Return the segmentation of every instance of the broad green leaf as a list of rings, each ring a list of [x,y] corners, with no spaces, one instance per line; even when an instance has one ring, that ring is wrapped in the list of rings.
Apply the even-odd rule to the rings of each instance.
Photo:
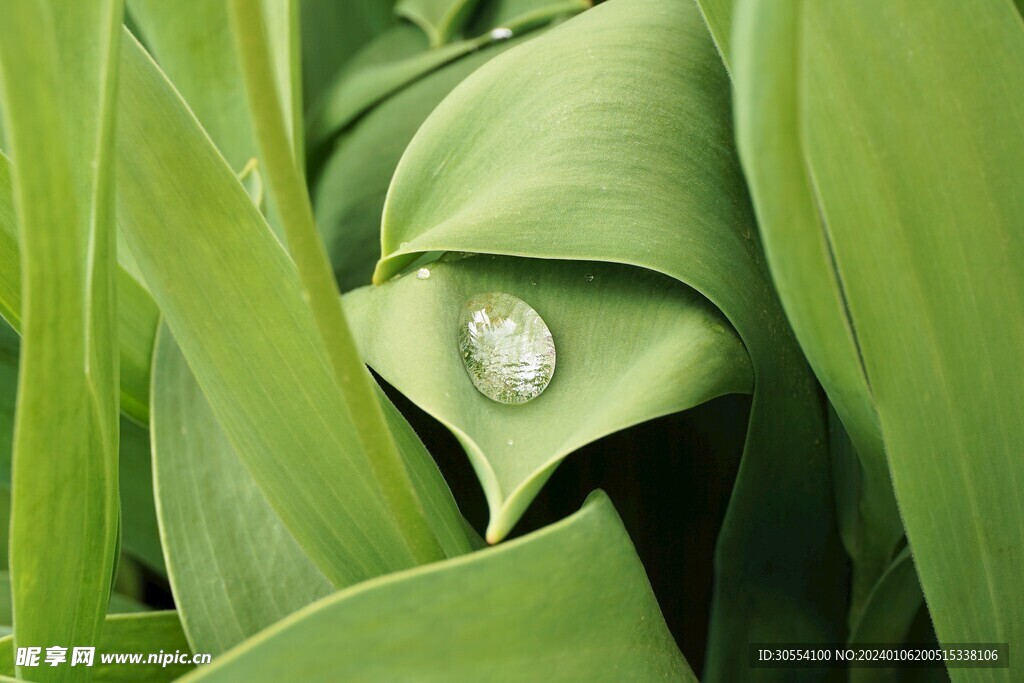
[[[438,47],[447,43],[461,30],[480,0],[397,0],[395,10],[398,15],[411,21],[421,28],[427,36],[432,47]]]
[[[633,265],[669,275],[702,293],[723,312],[743,339],[755,372],[755,393],[745,452],[717,551],[718,578],[711,630],[709,680],[732,681],[746,675],[746,642],[841,640],[845,591],[840,544],[836,537],[823,404],[771,287],[732,141],[728,77],[695,4],[662,0],[610,0],[480,67],[444,100],[423,125],[397,168],[383,216],[382,253],[374,280],[382,283],[427,251],[461,251],[568,260],[603,261]],[[400,390],[411,377],[393,379]]]
[[[169,331],[163,326],[155,354],[152,409],[156,490],[159,502],[159,514],[169,576],[182,623],[194,650],[216,655],[311,602],[332,592],[333,588],[286,530],[220,427]]]
[[[655,680],[696,681],[669,633],[635,551],[606,495],[594,494],[574,516],[520,539],[460,558],[377,579],[333,595],[265,631],[184,680],[221,681],[255,680],[358,681],[649,681]]]
[[[779,54],[780,67],[765,77],[758,75],[756,82],[750,81],[750,46],[758,44],[753,34],[763,29],[761,20],[749,19],[738,29],[742,44],[738,49],[738,86],[746,97],[739,98],[740,138],[748,163],[749,173],[769,259],[785,258],[794,267],[774,272],[774,279],[804,349],[853,443],[845,457],[850,467],[838,486],[850,486],[854,478],[858,489],[850,501],[858,509],[853,525],[847,527],[846,544],[855,564],[851,616],[854,620],[865,598],[891,560],[902,533],[871,390],[862,365],[860,349],[846,312],[845,294],[833,270],[832,246],[815,193],[814,180],[804,167],[800,114],[795,107],[798,86],[797,37],[789,33]],[[793,103],[793,107],[751,111],[748,104],[754,96],[750,88]],[[751,115],[772,134],[754,148],[743,122]],[[797,4],[789,3],[771,18],[773,30],[784,30],[787,12],[797,11]],[[776,239],[776,216],[785,215],[786,241]],[[762,158],[771,158],[785,164],[785,173],[773,166],[750,166]]]
[[[366,360],[385,379],[399,387],[411,400],[446,424],[463,444],[483,485],[492,515],[486,536],[492,543],[504,537],[566,454],[595,439],[644,420],[686,409],[722,394],[751,390],[751,370],[745,349],[720,313],[695,291],[662,275],[610,264],[556,262],[482,256],[429,266],[429,280],[409,275],[380,287],[360,289],[346,297],[346,308]],[[498,403],[477,392],[464,367],[458,345],[459,315],[464,301],[483,292],[503,292],[517,296],[537,310],[551,330],[557,352],[555,376],[544,393],[527,404],[511,406]]]
[[[349,0],[341,4],[335,0],[303,0],[299,3],[301,16],[302,88],[306,107],[319,99],[321,92],[348,60],[362,47],[393,24],[392,0]]]
[[[1020,582],[1024,569],[1024,528],[1019,523],[1019,501],[1024,499],[1023,424],[1020,419],[1018,377],[1024,369],[1024,320],[1013,314],[1024,295],[1023,247],[1018,218],[1024,210],[1021,119],[1024,114],[1024,24],[1010,2],[966,4],[951,1],[921,4],[870,2],[815,3],[744,2],[737,12],[747,37],[736,44],[739,137],[766,238],[769,259],[796,328],[809,354],[834,336],[816,325],[818,310],[799,305],[797,291],[841,289],[842,300],[832,302],[834,320],[846,315],[862,364],[864,379],[846,376],[847,354],[822,354],[815,366],[831,395],[860,395],[869,387],[903,520],[940,642],[1020,642],[1024,627]],[[954,680],[1009,680],[1009,670],[949,670]]]
[[[136,421],[145,424],[148,419],[148,403],[150,358],[159,312],[146,289],[123,267],[117,270],[118,310],[118,343],[120,351],[120,361],[121,409]],[[22,288],[18,233],[15,214],[10,161],[0,153],[0,315],[16,330],[22,330]],[[130,259],[128,254],[120,253],[119,258],[123,263]]]
[[[113,209],[113,144],[121,3],[110,1],[69,5],[54,2],[20,3],[7,7],[0,28],[0,77],[7,134],[14,163],[14,194],[18,217],[22,271],[22,343],[12,471],[11,570],[17,645],[46,647],[55,643],[93,644],[98,638],[108,600],[118,538],[118,395],[116,237]],[[30,672],[38,680],[84,679],[87,672],[68,674],[51,669]]]
[[[172,611],[143,613],[111,615],[106,618],[102,634],[97,646],[92,667],[70,666],[71,649],[67,650],[69,663],[52,668],[44,665],[39,667],[26,669],[31,681],[38,681],[51,670],[63,674],[84,672],[90,675],[92,681],[144,681],[148,683],[158,683],[175,680],[195,667],[190,664],[156,664],[102,663],[101,654],[142,654],[144,659],[150,654],[175,653],[189,653],[189,648],[176,613]],[[0,673],[7,674],[14,672],[14,645],[10,636],[0,639]]]
[[[136,44],[127,40],[122,62],[118,208],[124,232],[166,320],[224,432],[280,518],[320,570],[336,585],[345,585],[411,565],[412,560],[383,504],[328,363],[307,303],[301,298],[296,268],[251,203],[244,190],[160,73]],[[173,169],[159,161],[171,155],[179,161]]]
[[[514,39],[469,54],[407,85],[360,117],[341,137],[321,173],[314,192],[314,204],[318,225],[330,255],[342,292],[370,283],[375,263],[380,256],[380,219],[391,178],[402,154],[417,130],[430,113],[451,90],[482,64],[522,40]]]
[[[182,622],[195,651],[220,653],[311,602],[332,592],[333,588],[296,543],[268,503],[216,421],[171,335],[165,330],[159,338],[155,359],[153,409],[156,474],[162,529],[172,585]],[[414,480],[418,481],[441,544],[452,557],[472,549],[461,526],[461,516],[430,457],[398,413],[391,408],[392,427]]]

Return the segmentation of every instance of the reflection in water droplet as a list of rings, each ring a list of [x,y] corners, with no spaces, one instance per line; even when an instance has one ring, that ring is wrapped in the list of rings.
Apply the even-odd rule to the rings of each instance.
[[[584,277],[587,282],[592,282],[595,278],[595,276],[591,274],[586,274]]]
[[[425,280],[430,278],[431,274],[430,270],[424,267],[419,269],[418,269],[416,274],[416,278],[420,280]]]
[[[548,327],[536,311],[521,299],[505,293],[487,293],[474,296],[465,303],[460,314],[458,342],[465,367],[475,387],[488,398],[504,404],[521,404],[536,398],[548,386],[555,369],[556,355],[554,343]]]

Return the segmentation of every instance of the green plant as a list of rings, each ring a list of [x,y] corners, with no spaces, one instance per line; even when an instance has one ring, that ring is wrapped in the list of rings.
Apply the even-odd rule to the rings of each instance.
[[[1017,389],[1024,371],[1022,198],[1024,167],[1024,20],[1011,1],[894,3],[877,0],[607,0],[322,0],[126,1],[15,0],[3,6],[0,40],[0,366],[0,417],[9,571],[0,582],[0,675],[36,681],[65,680],[697,680],[686,657],[703,661],[703,681],[916,680],[908,669],[751,668],[751,643],[1018,643],[1022,627],[1024,424]],[[716,542],[706,652],[673,638],[629,534],[607,494],[592,492],[579,511],[508,539],[567,456],[605,436],[733,394],[752,394],[748,419],[731,414],[728,431],[746,431],[743,452]],[[522,299],[543,318],[555,344],[555,375],[537,398],[517,406],[490,399],[473,386],[459,344],[463,305],[495,291]],[[462,446],[486,498],[487,528],[474,529],[410,420],[422,421],[408,401],[449,430]],[[15,657],[20,648],[97,647],[100,653],[187,653],[170,665],[35,666]],[[1014,668],[930,668],[928,680],[1014,680]],[[688,545],[659,519],[657,543]],[[404,397],[397,408],[376,378]],[[213,662],[194,667],[191,653],[211,654]]]

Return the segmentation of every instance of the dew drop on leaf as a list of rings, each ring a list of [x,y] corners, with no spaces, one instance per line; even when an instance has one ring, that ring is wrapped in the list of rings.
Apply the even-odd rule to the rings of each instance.
[[[416,275],[417,280],[425,280],[430,278],[431,274],[430,270],[424,267],[417,270]]]
[[[504,404],[522,404],[535,398],[545,390],[554,374],[556,358],[555,345],[548,327],[538,313],[523,300],[505,293],[486,293],[474,296],[465,303],[460,314],[458,340],[460,352],[467,371],[475,387],[488,398]]]

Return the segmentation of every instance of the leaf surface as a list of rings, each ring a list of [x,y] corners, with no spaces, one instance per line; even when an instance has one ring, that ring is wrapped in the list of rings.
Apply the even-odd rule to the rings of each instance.
[[[380,287],[359,289],[346,297],[346,309],[365,358],[384,379],[396,383],[409,398],[447,425],[464,445],[483,486],[492,514],[487,536],[493,542],[505,536],[561,460],[578,447],[643,420],[683,410],[726,393],[751,391],[751,371],[746,351],[724,317],[698,293],[665,276],[611,264],[558,262],[482,256],[429,265],[429,280],[410,275]],[[475,294],[501,291],[523,299],[541,315],[554,337],[557,355],[554,379],[541,395],[522,406],[497,403],[476,390],[464,366],[458,344],[460,307]]]
[[[1024,275],[1019,266],[1024,250],[1018,223],[1024,204],[1021,194],[1024,100],[1024,23],[1010,2],[969,5],[945,1],[922,6],[879,2],[797,3],[746,2],[737,10],[747,26],[746,50],[736,55],[739,139],[764,228],[769,259],[796,329],[831,396],[859,394],[868,386],[903,520],[940,642],[1017,642],[1022,635],[1024,608],[1019,579],[1024,569],[1024,528],[1018,523],[1024,498],[1024,465],[1019,456],[1024,438],[1017,378],[1024,369],[1024,319],[1013,314],[1024,297]],[[816,311],[800,305],[800,291],[835,291],[838,286],[844,299],[821,309],[834,318],[847,315],[863,369],[863,380],[844,374],[851,357],[826,346],[836,336],[817,324]],[[1009,680],[1008,670],[949,670],[954,680]],[[780,136],[780,120],[791,132]]]
[[[560,681],[696,681],[668,632],[640,562],[606,495],[594,494],[577,514],[531,535],[491,549],[368,582],[326,598],[260,634],[185,680],[219,681],[300,679],[308,682],[346,680],[373,681],[531,680]]]
[[[628,264],[669,275],[699,291],[721,310],[742,338],[755,370],[755,394],[744,458],[717,549],[718,578],[712,626],[708,679],[732,681],[745,674],[746,643],[762,638],[819,641],[842,638],[844,581],[841,548],[835,530],[824,408],[813,378],[788,327],[769,280],[732,140],[729,80],[696,5],[662,0],[608,1],[495,58],[472,74],[437,107],[411,142],[396,172],[384,211],[381,259],[374,280],[382,284],[427,251],[453,251]],[[393,380],[401,391],[414,378],[408,375]]]
[[[14,191],[22,268],[22,344],[13,454],[10,556],[16,644],[45,647],[58,643],[92,644],[97,641],[106,609],[119,538],[118,473],[117,243],[113,211],[113,145],[121,4],[112,0],[68,6],[57,2],[19,3],[8,8],[0,28],[0,77],[6,134],[14,163]],[[31,671],[37,681],[86,679],[86,672],[49,670]]]

